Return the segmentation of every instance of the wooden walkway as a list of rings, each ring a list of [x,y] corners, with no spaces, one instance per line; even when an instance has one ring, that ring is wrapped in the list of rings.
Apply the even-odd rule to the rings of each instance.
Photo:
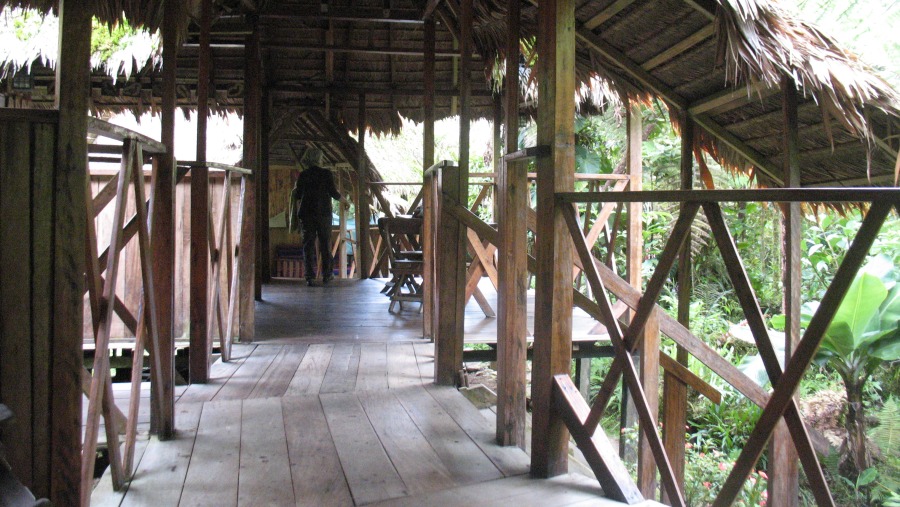
[[[314,288],[285,283],[266,287],[267,302],[258,305],[258,340],[253,344],[235,344],[233,361],[213,363],[210,383],[178,388],[176,407],[177,438],[165,442],[148,436],[148,417],[141,416],[134,478],[125,491],[112,492],[108,474],[99,480],[92,497],[92,505],[213,506],[352,506],[406,499],[397,505],[446,505],[453,498],[482,498],[467,505],[504,505],[514,496],[527,495],[533,502],[546,492],[546,500],[528,505],[611,505],[601,497],[595,480],[564,478],[554,482],[527,479],[529,459],[523,450],[494,445],[494,423],[453,388],[433,386],[434,345],[420,338],[421,317],[412,304],[397,317],[387,313],[388,299],[378,294],[377,282],[337,282],[334,287]],[[128,390],[115,389],[119,404],[127,402]],[[473,488],[474,493],[465,493],[458,488]]]

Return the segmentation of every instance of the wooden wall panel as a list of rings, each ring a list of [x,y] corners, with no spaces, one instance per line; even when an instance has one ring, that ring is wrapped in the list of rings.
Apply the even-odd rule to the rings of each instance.
[[[16,476],[39,496],[51,496],[52,474],[65,475],[53,462],[54,431],[68,422],[53,415],[52,364],[56,349],[54,323],[55,314],[62,311],[62,303],[54,299],[54,228],[60,215],[70,216],[68,210],[54,210],[54,195],[57,133],[56,114],[36,114],[33,122],[27,114],[0,114],[0,266],[0,357],[0,401],[13,411],[15,418],[0,430],[0,441]],[[71,434],[68,447],[79,445],[78,434]],[[55,392],[55,397],[64,398],[66,393]]]
[[[4,442],[10,462],[18,466],[16,473],[26,486],[32,483],[32,447],[31,412],[33,379],[31,365],[32,357],[31,328],[29,316],[31,311],[31,278],[30,274],[31,218],[30,188],[31,184],[30,124],[23,122],[11,125],[3,131],[0,141],[4,155],[0,165],[0,204],[3,216],[0,226],[0,264],[3,268],[0,272],[0,336],[0,355],[7,366],[0,371],[0,400],[14,411],[16,420],[4,432]]]

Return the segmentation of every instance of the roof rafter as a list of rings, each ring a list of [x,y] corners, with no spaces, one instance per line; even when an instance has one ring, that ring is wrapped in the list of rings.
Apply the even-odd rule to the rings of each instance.
[[[689,109],[689,105],[686,99],[675,92],[660,80],[642,68],[623,53],[610,45],[589,30],[582,27],[576,27],[576,36],[593,49],[617,65],[631,77],[659,96],[667,103],[679,110],[686,112],[706,131],[738,152],[775,182],[781,184],[782,180],[776,167],[758,152],[739,139],[713,120],[708,115],[692,113]]]
[[[632,4],[636,0],[618,0],[600,12],[584,23],[585,27],[592,30],[607,21],[627,7]]]

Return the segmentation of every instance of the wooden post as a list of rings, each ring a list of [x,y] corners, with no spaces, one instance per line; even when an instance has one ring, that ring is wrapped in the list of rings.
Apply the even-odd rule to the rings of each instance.
[[[434,131],[435,115],[434,95],[435,89],[435,22],[432,15],[424,20],[424,85],[423,108],[424,123],[423,128],[423,172],[434,165],[435,135]],[[434,298],[436,287],[434,277],[434,271],[433,258],[434,246],[433,242],[434,232],[431,228],[432,221],[426,220],[423,229],[424,274],[423,283],[425,294],[423,301],[423,337],[433,339],[434,335],[433,328],[435,309]],[[423,189],[423,209],[431,205],[433,195],[432,180],[426,177]]]
[[[801,272],[802,211],[799,203],[782,203],[781,207],[782,245],[782,278],[784,289],[783,309],[786,317],[785,328],[785,364],[787,364],[800,338]],[[777,425],[770,441],[769,479],[768,486],[769,498],[778,499],[779,504],[788,507],[797,507],[799,500],[799,482],[798,455],[786,424],[782,419]],[[800,173],[797,101],[797,89],[793,80],[787,77],[781,81],[784,135],[784,177],[785,187],[800,188]]]
[[[642,332],[640,352],[641,359],[640,368],[641,383],[654,420],[657,420],[659,401],[658,393],[659,379],[659,354],[660,340],[658,320],[654,311],[649,318]],[[630,178],[630,190],[639,192],[642,188],[642,107],[637,103],[629,102],[626,120],[627,136],[627,168]],[[642,286],[643,243],[642,232],[642,203],[630,203],[627,226],[628,230],[627,257],[627,274],[630,284],[639,290]],[[638,487],[645,498],[655,498],[657,486],[655,461],[648,441],[644,434],[645,429],[641,426],[637,456],[638,460]]]
[[[665,401],[663,421],[663,436],[666,449],[678,485],[683,491],[684,481],[687,410],[687,386],[678,378],[667,372],[665,376],[663,397]],[[691,235],[689,231],[679,255],[677,273],[678,321],[688,329],[690,324],[690,305],[692,289],[691,242]],[[680,173],[681,189],[688,190],[693,187],[693,159],[694,123],[687,114],[682,119]],[[678,346],[676,360],[687,367],[688,361],[688,353],[683,347]],[[670,503],[667,492],[663,490],[663,502]]]
[[[573,299],[572,273],[573,257],[572,243],[562,210],[555,205],[555,192],[574,190],[574,155],[575,29],[573,0],[558,0],[554,2],[540,2],[538,9],[538,66],[540,102],[538,108],[538,144],[550,146],[550,155],[537,158],[537,184],[536,287],[534,349],[532,377],[533,417],[531,473],[541,478],[566,473],[568,456],[568,432],[559,414],[553,409],[552,386],[554,374],[569,374],[571,362],[571,318]]]
[[[258,271],[260,278],[258,284],[271,282],[270,249],[270,232],[269,228],[270,206],[269,193],[270,189],[269,156],[269,133],[271,129],[271,97],[267,87],[263,86],[261,92],[261,101],[259,147],[259,229],[260,235],[258,261],[260,267]],[[262,300],[261,290],[256,299]]]
[[[209,190],[208,167],[199,165],[192,167],[190,176],[191,186],[190,303],[190,339],[189,374],[191,383],[206,383],[209,379],[209,366],[210,334],[207,326],[209,309],[208,300],[209,270]],[[197,146],[196,161],[206,163],[208,110],[211,53],[210,46],[211,0],[201,0],[200,41],[198,68],[197,103]]]
[[[497,196],[497,191],[499,183],[503,154],[502,146],[503,142],[503,133],[502,126],[504,118],[503,105],[504,97],[498,94],[493,96],[493,122],[492,157],[493,183],[491,191],[492,199],[492,222],[496,223],[499,216],[499,200]]]
[[[367,125],[366,95],[362,94],[359,96],[358,113],[358,152],[357,157],[358,199],[356,210],[357,234],[358,247],[357,252],[357,268],[359,272],[360,278],[367,278],[372,264],[372,253],[369,246],[369,239],[370,233],[369,224],[371,220],[369,197],[368,161],[365,150],[365,140]]]
[[[465,273],[466,244],[465,229],[457,221],[446,216],[441,206],[440,229],[439,233],[437,277],[440,283],[438,325],[435,341],[436,353],[435,382],[442,385],[455,385],[458,381],[458,371],[461,367],[464,333],[465,287],[466,280]],[[468,192],[470,114],[471,110],[470,97],[471,80],[469,74],[472,43],[472,0],[460,0],[460,49],[461,53],[459,89],[460,93],[460,113],[459,162],[457,170],[446,168],[442,171],[441,188],[446,199],[466,205]]]
[[[166,1],[162,30],[163,56],[163,89],[161,123],[161,141],[167,148],[167,152],[155,159],[153,183],[154,199],[152,238],[152,248],[155,265],[154,276],[154,286],[157,292],[159,351],[163,378],[157,379],[155,395],[163,398],[162,413],[151,419],[151,428],[156,430],[161,440],[174,437],[174,320],[175,210],[174,206],[175,184],[175,162],[174,158],[177,60],[178,46],[178,24],[182,11],[178,2]]]
[[[527,214],[529,207],[526,168],[498,160],[497,169],[499,179],[495,195],[498,212],[498,288],[497,367],[498,371],[497,440],[502,445],[525,446],[527,334],[526,322],[527,304]],[[518,150],[519,110],[519,40],[520,0],[508,0],[508,28],[505,90],[506,154]]]
[[[53,315],[52,324],[52,366],[50,383],[52,387],[50,429],[50,499],[54,505],[77,505],[80,501],[80,475],[82,398],[81,377],[83,369],[82,336],[85,261],[84,250],[86,227],[84,216],[87,163],[87,117],[90,93],[90,50],[91,12],[74,0],[59,0],[59,46],[67,49],[60,52],[56,72],[57,105],[59,110],[58,138],[56,156],[56,173],[53,185],[54,213],[53,218],[54,256],[52,260]]]
[[[259,65],[260,47],[260,33],[257,22],[253,19],[253,31],[247,38],[245,49],[244,126],[243,162],[245,167],[253,170],[253,175],[245,176],[246,186],[244,190],[243,217],[239,253],[239,337],[241,342],[251,342],[255,337],[255,299],[257,271],[256,265],[257,201],[259,158],[259,115],[261,78]]]

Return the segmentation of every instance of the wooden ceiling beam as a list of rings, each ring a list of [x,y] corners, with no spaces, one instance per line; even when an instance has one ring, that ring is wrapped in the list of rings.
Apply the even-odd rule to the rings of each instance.
[[[442,0],[428,0],[425,7],[422,12],[421,19],[424,20],[432,16],[435,10],[441,1]]]
[[[269,50],[289,52],[320,52],[353,53],[410,56],[425,56],[422,49],[380,47],[361,47],[339,44],[301,45],[273,44],[269,44],[264,47]],[[449,50],[439,51],[434,54],[439,57],[452,57],[457,58],[461,56],[459,51]],[[478,58],[478,54],[474,54],[472,58]]]
[[[680,111],[687,112],[703,129],[741,154],[761,172],[765,173],[767,177],[780,185],[782,181],[779,169],[761,154],[725,129],[706,114],[698,114],[690,112],[687,100],[681,96],[660,80],[645,70],[619,50],[611,46],[591,31],[580,26],[576,28],[576,37],[591,48],[618,66],[630,77],[661,98],[668,104]]]
[[[644,70],[649,71],[673,59],[679,55],[715,34],[716,30],[715,25],[711,24],[705,26],[678,43],[672,46],[645,62],[642,66]]]
[[[634,3],[634,0],[617,0],[605,9],[600,12],[584,23],[585,28],[592,30],[604,23],[633,3]]]
[[[333,21],[402,24],[423,24],[421,17],[414,10],[390,10],[386,13],[384,9],[340,9],[330,8],[328,13],[316,12],[310,12],[306,13],[299,11],[287,13],[269,13],[261,16],[262,21],[280,21],[284,20],[291,21],[303,20],[318,21]]]
[[[282,96],[297,94],[309,94],[326,93],[334,95],[382,95],[405,96],[423,96],[425,92],[424,88],[381,87],[377,86],[367,86],[363,87],[342,85],[326,86],[306,85],[290,83],[274,83],[270,88],[270,92]],[[441,88],[435,90],[435,96],[459,96],[459,90],[452,88]],[[472,96],[489,97],[493,95],[492,90],[474,89],[470,91]]]
[[[741,86],[734,88],[725,90],[691,103],[688,109],[691,115],[708,114],[718,114],[741,107],[757,100],[761,100],[767,97],[773,96],[779,92],[778,88],[768,86],[763,83],[758,82],[748,86]]]
[[[713,0],[685,0],[685,2],[710,20],[715,21],[716,4]]]

